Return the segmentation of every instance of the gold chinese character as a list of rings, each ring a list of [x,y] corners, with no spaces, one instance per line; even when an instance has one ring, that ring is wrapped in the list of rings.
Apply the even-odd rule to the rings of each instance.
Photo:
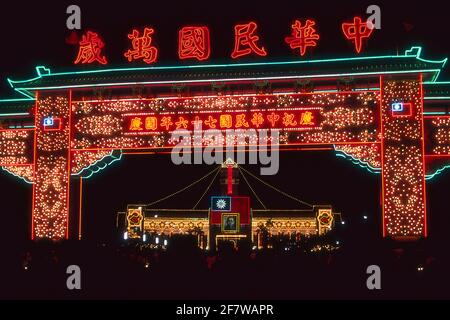
[[[146,117],[145,122],[145,129],[148,130],[156,130],[157,128],[157,118],[153,116],[151,117]]]
[[[264,123],[264,119],[262,113],[254,113],[251,120],[252,124],[257,127],[258,129],[260,125]]]
[[[302,112],[301,117],[300,124],[305,125],[314,125],[314,122],[312,121],[314,118],[314,117],[310,111],[307,111],[303,113]]]
[[[174,125],[173,124],[171,117],[172,116],[165,116],[163,117],[162,117],[160,125],[162,126],[160,127],[165,127],[166,130],[169,130],[170,126]]]
[[[131,120],[131,122],[129,128],[130,131],[138,131],[143,130],[142,126],[142,122],[141,118],[137,117],[136,117]]]
[[[249,123],[246,121],[245,116],[247,115],[243,114],[239,114],[241,115],[236,115],[236,123],[235,127],[237,128],[244,127],[249,127]]]
[[[207,120],[205,120],[205,124],[210,128],[212,128],[210,129],[216,128],[215,122],[216,123],[217,123],[217,119],[214,119],[211,115],[210,117],[209,115]]]
[[[176,129],[180,129],[182,126],[185,130],[186,129],[188,124],[188,120],[184,119],[184,117],[180,116],[178,121],[174,124],[176,125]]]
[[[220,127],[223,128],[231,128],[232,126],[232,116],[230,115],[220,115]]]
[[[297,121],[294,120],[294,114],[292,113],[284,113],[283,120],[283,125],[287,127],[288,126],[293,126],[297,125]]]

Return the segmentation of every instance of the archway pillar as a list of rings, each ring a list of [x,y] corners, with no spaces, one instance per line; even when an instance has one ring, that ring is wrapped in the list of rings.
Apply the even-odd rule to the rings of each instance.
[[[70,146],[71,126],[70,107],[71,91],[44,95],[40,91],[37,95],[35,110],[34,172],[34,180],[32,198],[32,221],[31,225],[32,239],[47,238],[55,240],[68,238],[69,210],[70,166]]]
[[[380,82],[381,95],[380,102],[382,182],[382,215],[383,235],[399,239],[427,237],[425,174],[423,104],[422,76],[418,75],[413,78],[404,79],[381,77]]]

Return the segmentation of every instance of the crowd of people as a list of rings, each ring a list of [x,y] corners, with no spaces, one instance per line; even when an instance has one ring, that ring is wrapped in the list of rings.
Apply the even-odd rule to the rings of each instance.
[[[445,288],[449,281],[440,277],[448,267],[448,253],[433,253],[426,244],[418,242],[400,245],[384,240],[377,242],[351,241],[347,238],[342,239],[339,234],[332,233],[324,237],[301,238],[298,242],[286,237],[271,238],[270,247],[258,251],[251,243],[241,242],[237,246],[229,242],[222,242],[215,253],[199,249],[194,236],[173,236],[166,248],[156,247],[140,242],[125,242],[95,243],[87,241],[67,241],[56,243],[41,241],[27,243],[20,257],[7,266],[3,264],[2,268],[10,268],[3,275],[3,298],[126,298],[171,299],[259,299],[346,298],[421,298],[445,296]],[[367,290],[367,267],[376,264],[382,271],[382,290]],[[81,271],[81,290],[69,290],[66,285],[68,265],[78,265]]]

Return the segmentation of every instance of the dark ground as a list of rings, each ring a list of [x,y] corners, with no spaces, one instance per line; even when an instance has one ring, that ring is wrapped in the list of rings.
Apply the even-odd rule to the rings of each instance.
[[[282,152],[279,175],[263,179],[272,182],[298,178],[298,188],[289,192],[313,203],[332,203],[336,211],[341,211],[346,224],[337,226],[337,231],[321,241],[333,243],[340,241],[340,249],[332,253],[298,253],[273,250],[252,254],[248,251],[222,252],[212,269],[208,269],[207,254],[199,251],[188,241],[174,241],[156,262],[154,253],[123,245],[115,229],[115,212],[123,210],[128,202],[137,203],[146,199],[155,200],[187,184],[212,169],[204,166],[190,166],[191,175],[184,174],[186,167],[172,166],[170,177],[178,177],[176,183],[173,179],[160,180],[157,187],[151,182],[145,189],[132,183],[138,175],[142,181],[152,181],[153,170],[142,170],[148,165],[157,167],[168,160],[166,155],[127,157],[85,183],[84,218],[84,241],[75,240],[54,244],[28,242],[23,236],[28,233],[28,215],[18,213],[27,212],[29,204],[26,200],[16,203],[4,202],[5,213],[4,222],[11,233],[1,233],[2,261],[0,265],[1,298],[119,298],[184,299],[207,298],[249,299],[262,298],[272,299],[329,298],[381,299],[402,298],[450,298],[448,270],[450,266],[450,254],[447,248],[449,218],[445,211],[437,208],[446,208],[449,177],[443,175],[427,183],[430,208],[430,237],[424,241],[401,243],[380,238],[379,175],[373,175],[343,159],[337,158],[329,151],[318,152]],[[269,207],[295,208],[297,205],[253,182],[254,187]],[[82,271],[82,291],[70,293],[65,286],[67,265],[78,264]],[[373,264],[380,265],[382,274],[382,290],[374,292],[366,289],[366,267]],[[164,206],[191,207],[209,182],[205,181],[198,189],[181,194]],[[4,195],[21,193],[28,200],[30,187],[8,177],[1,177],[11,185],[3,191]],[[308,182],[301,173],[312,167],[318,169],[308,173],[317,179]],[[32,256],[27,270],[23,269],[28,251]],[[299,168],[295,174],[290,171],[295,162]],[[241,193],[248,194],[249,190],[242,184]],[[201,206],[207,207],[207,198]],[[218,192],[217,185],[211,194]],[[251,206],[258,207],[254,200]],[[112,186],[114,180],[121,181]],[[417,271],[421,265],[425,270]],[[151,265],[145,268],[147,260]]]
[[[448,291],[449,279],[445,275],[449,265],[449,253],[435,253],[424,244],[411,244],[402,249],[396,249],[398,245],[385,242],[373,248],[360,240],[357,245],[344,246],[336,252],[315,254],[296,252],[260,251],[255,254],[245,250],[235,251],[223,249],[215,258],[198,250],[186,238],[179,242],[173,240],[172,247],[156,256],[154,251],[122,246],[67,242],[59,245],[35,244],[31,246],[32,258],[26,265],[28,270],[16,263],[13,270],[7,270],[7,280],[2,287],[2,298],[26,298],[41,299],[45,298],[124,299],[293,299],[414,299],[449,298]],[[80,266],[82,274],[82,291],[70,291],[65,288],[66,267],[75,262]],[[366,267],[372,264],[380,265],[382,290],[369,291],[366,287]],[[207,263],[211,260],[215,262],[209,270]],[[423,271],[418,271],[418,267],[423,267]]]

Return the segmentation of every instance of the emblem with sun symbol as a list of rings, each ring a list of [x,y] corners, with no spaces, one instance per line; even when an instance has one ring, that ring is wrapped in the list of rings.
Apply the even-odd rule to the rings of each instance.
[[[224,209],[225,208],[227,204],[225,200],[224,199],[220,199],[216,201],[216,207],[220,209]]]
[[[230,211],[231,209],[231,198],[227,196],[215,196],[211,197],[211,210],[214,211]]]

